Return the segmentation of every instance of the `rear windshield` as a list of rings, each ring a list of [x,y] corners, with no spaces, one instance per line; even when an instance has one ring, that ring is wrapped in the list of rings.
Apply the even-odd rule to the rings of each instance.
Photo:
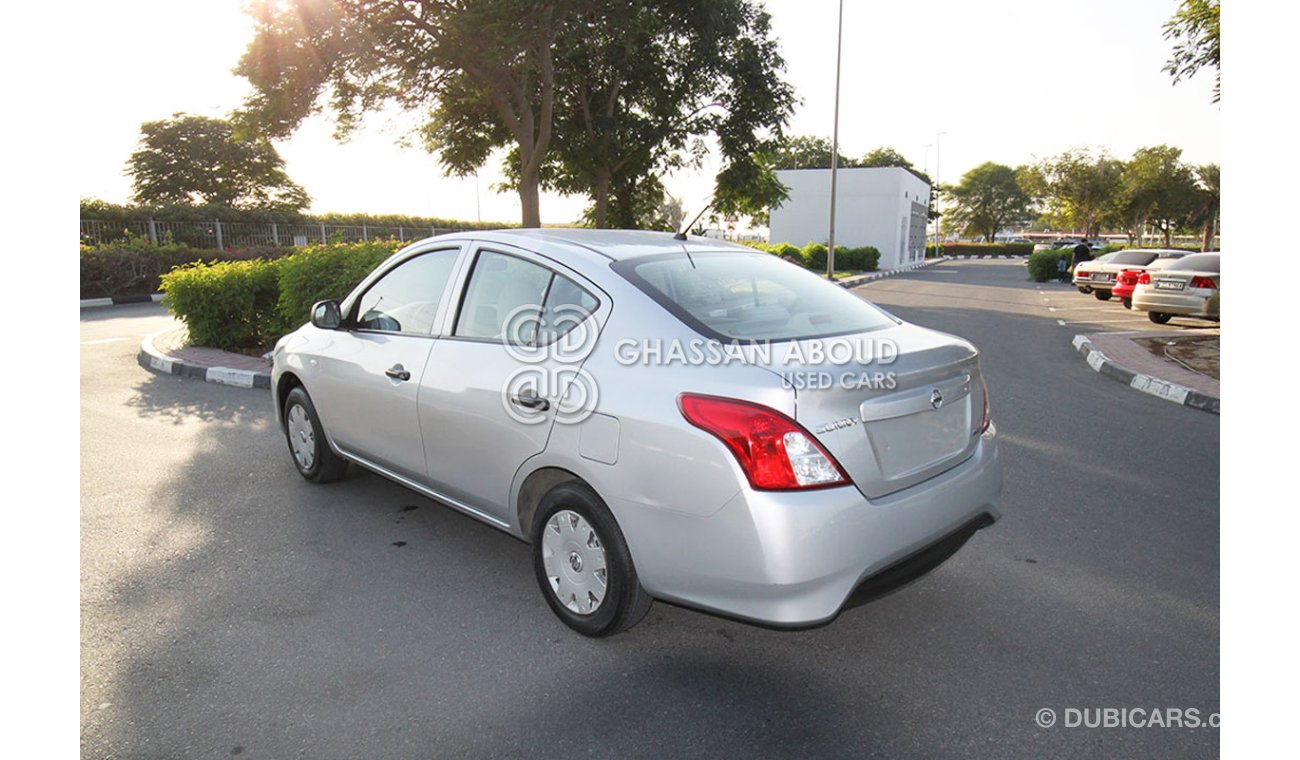
[[[1145,265],[1150,263],[1156,259],[1158,254],[1154,252],[1140,251],[1124,251],[1116,253],[1110,263],[1121,265]]]
[[[625,260],[615,263],[614,269],[699,333],[724,341],[778,341],[825,337],[879,329],[896,323],[876,307],[798,265],[764,253],[726,252],[692,253],[689,258],[685,252]]]
[[[1185,256],[1167,267],[1165,271],[1189,271],[1212,272],[1218,273],[1220,269],[1220,255],[1216,253],[1202,253]]]

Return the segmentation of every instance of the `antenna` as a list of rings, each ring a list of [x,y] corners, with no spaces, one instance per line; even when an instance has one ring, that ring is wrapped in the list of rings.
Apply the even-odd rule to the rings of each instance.
[[[680,231],[674,235],[675,240],[683,241],[687,241],[687,230],[691,229],[698,221],[712,206],[712,202],[706,204],[693,220]]]

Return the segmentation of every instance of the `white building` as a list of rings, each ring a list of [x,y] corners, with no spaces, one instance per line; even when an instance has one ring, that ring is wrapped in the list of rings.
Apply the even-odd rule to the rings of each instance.
[[[879,269],[886,270],[923,260],[930,186],[911,171],[900,167],[870,167],[866,168],[840,168],[837,173],[835,246],[857,247],[873,246],[880,251]],[[777,179],[789,189],[789,198],[771,211],[769,241],[773,243],[787,242],[800,247],[810,242],[827,243],[829,236],[830,169],[797,169],[776,171]]]

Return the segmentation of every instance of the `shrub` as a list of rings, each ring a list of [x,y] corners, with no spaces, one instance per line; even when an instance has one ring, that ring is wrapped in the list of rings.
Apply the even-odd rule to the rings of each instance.
[[[235,350],[266,345],[272,337],[274,311],[278,296],[278,261],[253,260],[217,262],[207,264],[199,263],[177,268],[161,277],[165,294],[163,303],[185,323],[192,343],[227,350]]]
[[[1030,279],[1036,282],[1045,282],[1056,279],[1059,275],[1058,262],[1063,258],[1068,262],[1072,255],[1072,251],[1068,249],[1059,249],[1033,252],[1028,259],[1028,267]]]
[[[880,252],[874,246],[866,246],[854,248],[837,246],[835,256],[835,269],[840,270],[863,271],[875,271],[878,267]]]
[[[280,257],[292,249],[268,247],[224,250],[193,248],[181,243],[150,244],[147,240],[132,238],[125,242],[98,246],[82,246],[80,253],[80,298],[147,295],[160,291],[160,277],[174,267],[198,261],[222,261]]]
[[[936,252],[935,246],[931,244],[926,247],[926,258],[942,255],[1028,255],[1033,252],[1033,243],[943,243]]]
[[[819,243],[808,242],[802,250],[801,255],[805,266],[815,271],[824,272],[827,264],[828,249],[826,245]]]
[[[372,270],[402,246],[398,241],[372,241],[366,243],[344,244],[338,243],[310,246],[293,255],[282,260],[279,272],[279,291],[274,329],[278,336],[292,331],[310,319],[310,307],[318,301],[331,299],[341,300]]]

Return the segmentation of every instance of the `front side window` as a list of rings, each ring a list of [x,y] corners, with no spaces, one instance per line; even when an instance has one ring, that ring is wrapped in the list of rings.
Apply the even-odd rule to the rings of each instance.
[[[621,261],[613,268],[687,324],[705,336],[727,341],[801,340],[880,329],[895,324],[883,311],[811,272],[769,254],[736,252],[704,252],[661,255]]]
[[[458,248],[422,254],[407,260],[391,270],[373,284],[361,297],[357,313],[357,329],[423,335],[431,334],[439,305],[459,254]]]

